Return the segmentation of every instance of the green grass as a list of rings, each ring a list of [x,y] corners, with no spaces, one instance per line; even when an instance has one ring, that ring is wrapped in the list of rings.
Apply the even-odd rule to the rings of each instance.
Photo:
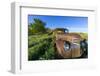
[[[46,34],[43,34],[39,35],[33,35],[29,36],[28,41],[28,60],[39,60],[43,59],[41,60],[45,59],[49,60],[47,59],[53,59],[54,57],[54,53],[55,55],[54,51],[56,51],[54,49],[53,36],[51,35]]]
[[[42,34],[30,35],[28,37],[28,60],[45,60],[56,59],[55,49],[54,44],[54,35],[52,34],[44,33],[46,34]],[[88,39],[88,34],[86,33],[76,33],[79,34],[82,38],[83,39]]]

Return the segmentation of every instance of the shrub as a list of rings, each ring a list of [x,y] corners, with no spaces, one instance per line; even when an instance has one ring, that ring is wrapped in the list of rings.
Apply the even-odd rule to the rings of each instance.
[[[37,60],[42,58],[42,57],[45,53],[45,51],[47,51],[49,47],[52,40],[52,38],[49,38],[45,39],[39,42],[39,43],[28,49],[28,59],[31,60]]]

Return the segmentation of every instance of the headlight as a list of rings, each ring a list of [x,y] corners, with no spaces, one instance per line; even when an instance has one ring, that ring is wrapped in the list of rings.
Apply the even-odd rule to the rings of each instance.
[[[70,43],[66,41],[64,43],[64,50],[67,51],[70,49]]]

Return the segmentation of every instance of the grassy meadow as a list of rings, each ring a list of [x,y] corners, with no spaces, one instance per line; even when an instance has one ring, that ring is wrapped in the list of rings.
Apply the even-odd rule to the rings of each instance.
[[[57,57],[55,45],[55,36],[53,34],[52,29],[48,28],[45,27],[46,23],[45,23],[42,21],[38,19],[34,19],[34,23],[33,23],[29,25],[28,26],[28,59],[29,61],[34,60],[48,60],[57,59]],[[76,33],[79,34],[82,38],[83,39],[88,39],[88,34],[86,33]],[[70,29],[69,30],[70,32]]]

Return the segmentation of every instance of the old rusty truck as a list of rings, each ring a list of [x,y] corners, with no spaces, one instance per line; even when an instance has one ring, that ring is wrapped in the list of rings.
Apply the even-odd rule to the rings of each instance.
[[[69,33],[69,30],[64,28],[57,28],[54,30],[55,38],[55,45],[58,55],[62,58],[77,58],[81,57],[84,53],[86,50],[87,52],[87,47],[84,46],[87,46],[85,42],[83,41],[81,40],[83,40],[79,34],[75,33]],[[82,45],[81,43],[82,41]],[[83,46],[83,50],[82,48]]]

